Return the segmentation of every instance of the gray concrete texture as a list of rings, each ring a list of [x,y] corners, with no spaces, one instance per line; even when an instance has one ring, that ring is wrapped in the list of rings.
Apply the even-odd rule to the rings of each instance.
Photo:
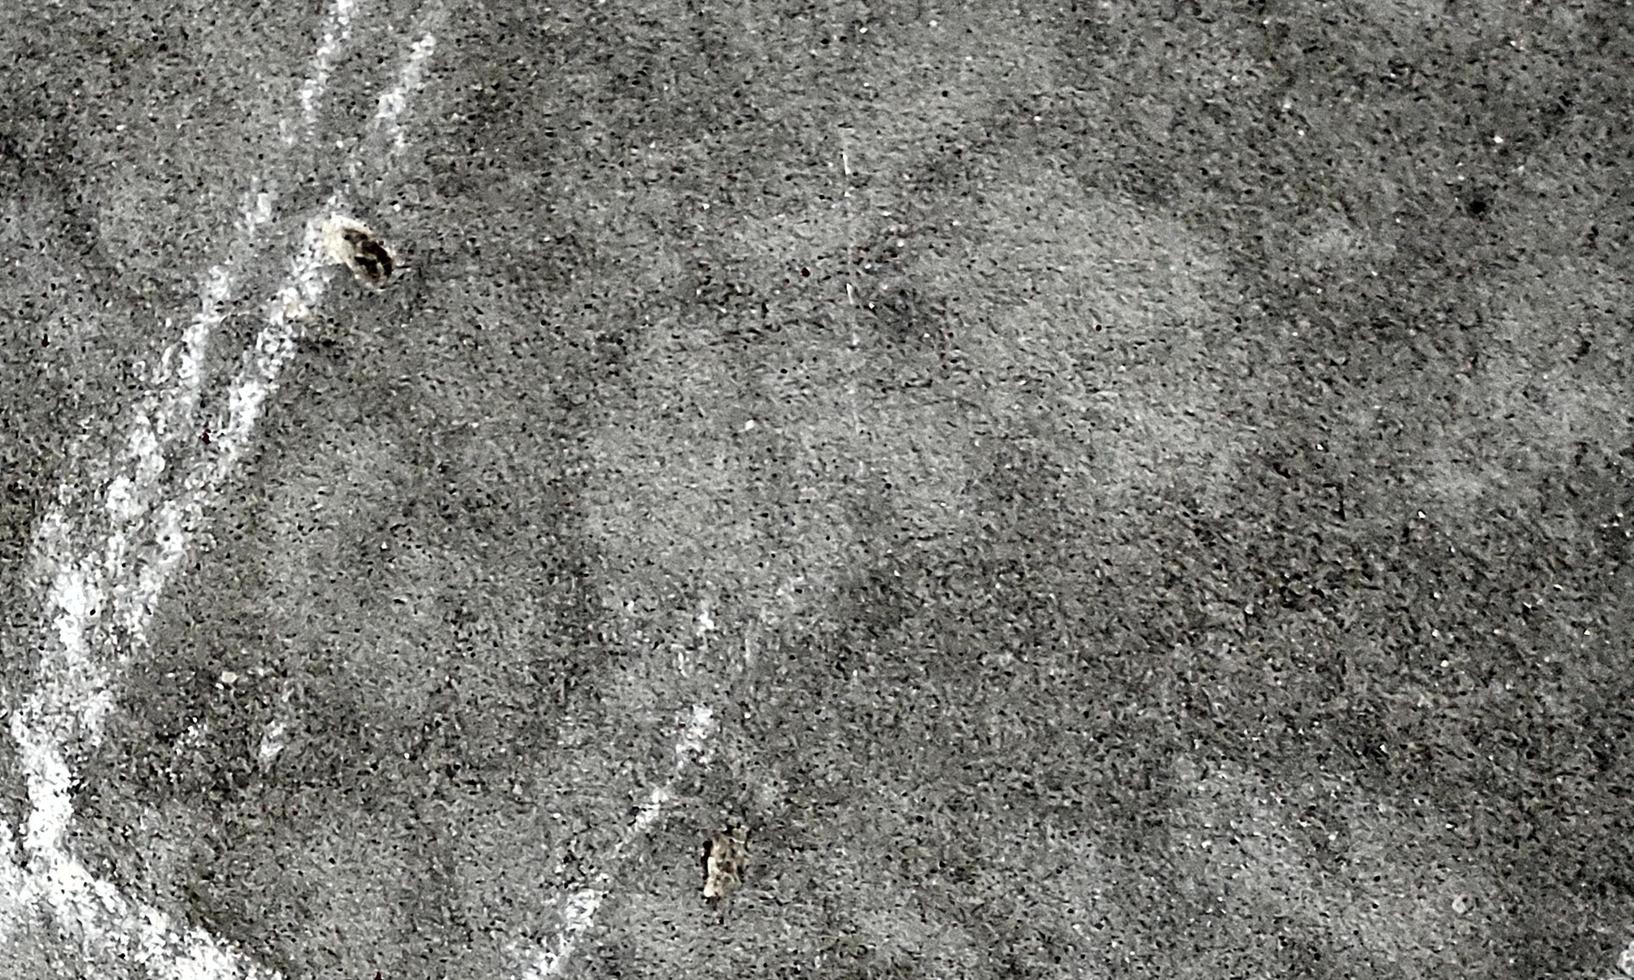
[[[359,0],[327,63],[319,56],[333,4],[19,0],[0,8],[0,705],[17,717],[59,678],[49,558],[103,539],[44,540],[52,512],[95,524],[156,363],[198,316],[211,269],[238,269],[203,358],[198,404],[145,500],[197,506],[177,561],[140,630],[94,616],[107,713],[63,740],[74,815],[58,850],[29,842],[49,796],[21,738],[0,739],[0,810],[18,899],[0,906],[0,976],[463,980],[559,976],[832,978],[1621,977],[1634,963],[1634,745],[1634,363],[1630,353],[1634,10],[1622,2],[695,3]],[[329,196],[395,248],[403,268],[379,294],[331,267],[238,457],[211,428]],[[215,937],[229,965],[205,968],[123,936],[134,919],[81,920],[49,896],[61,853],[180,934]],[[743,885],[716,909],[703,900],[702,847],[735,820],[749,828]],[[425,35],[436,43],[401,104],[381,99]],[[214,490],[185,476],[207,459],[227,459]]]

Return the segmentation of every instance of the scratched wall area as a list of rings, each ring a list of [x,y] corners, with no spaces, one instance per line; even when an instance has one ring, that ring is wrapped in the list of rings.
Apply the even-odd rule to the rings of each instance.
[[[527,980],[672,976],[813,978],[1634,977],[1634,319],[1634,10],[1623,3],[1049,3],[334,0],[236,4],[19,0],[0,16],[0,397],[0,976],[22,980]]]

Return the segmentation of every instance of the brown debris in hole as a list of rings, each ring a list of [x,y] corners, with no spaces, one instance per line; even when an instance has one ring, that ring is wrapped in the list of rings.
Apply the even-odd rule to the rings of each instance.
[[[391,249],[366,225],[355,219],[335,214],[326,222],[323,233],[323,240],[326,252],[334,262],[346,265],[359,282],[377,291],[383,289],[390,281],[397,268],[397,261]]]
[[[717,906],[726,900],[742,883],[743,874],[748,862],[747,829],[740,824],[715,833],[705,845],[703,854],[704,874],[703,895],[710,904]]]

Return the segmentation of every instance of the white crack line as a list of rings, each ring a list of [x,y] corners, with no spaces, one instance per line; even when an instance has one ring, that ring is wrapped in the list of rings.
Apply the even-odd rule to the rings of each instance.
[[[706,743],[717,727],[714,712],[710,707],[698,705],[692,708],[687,721],[674,747],[674,771],[668,781],[651,789],[647,800],[610,855],[607,868],[597,874],[589,886],[569,894],[563,901],[562,924],[554,940],[536,955],[520,980],[542,980],[560,975],[585,936],[594,926],[601,907],[612,892],[615,872],[634,846],[648,834],[668,804],[674,800],[679,779],[689,765],[707,763]]]
[[[10,720],[31,804],[22,848],[31,861],[21,872],[11,862],[18,850],[9,832],[0,837],[0,880],[22,908],[44,902],[62,925],[77,931],[84,954],[137,963],[162,980],[262,980],[279,974],[243,960],[223,942],[201,929],[178,929],[163,912],[131,900],[95,877],[66,849],[66,836],[73,817],[70,748],[80,737],[94,743],[113,704],[110,669],[98,661],[93,647],[110,639],[102,618],[111,611],[130,644],[140,647],[160,593],[189,545],[195,527],[246,449],[252,429],[294,350],[295,318],[320,300],[327,282],[320,243],[323,214],[310,220],[286,281],[267,308],[267,323],[232,383],[210,453],[184,477],[181,497],[156,502],[166,452],[194,427],[206,344],[234,287],[236,257],[273,215],[273,197],[257,190],[246,205],[233,258],[207,274],[201,307],[180,341],[164,352],[140,403],[115,476],[104,495],[107,534],[99,544],[87,520],[76,526],[65,514],[72,488],[63,486],[33,539],[35,581],[46,582],[45,605],[53,621],[56,643],[47,642],[41,656],[39,686]],[[335,0],[302,97],[302,125],[312,125],[337,49],[347,36],[356,0]],[[428,32],[414,45],[393,91],[409,92],[416,86],[436,41]],[[130,543],[151,517],[154,539],[131,582]],[[405,95],[374,118],[371,135],[396,122],[409,103]],[[390,158],[404,146],[400,130],[393,130]],[[112,659],[121,668],[133,654],[129,648]]]

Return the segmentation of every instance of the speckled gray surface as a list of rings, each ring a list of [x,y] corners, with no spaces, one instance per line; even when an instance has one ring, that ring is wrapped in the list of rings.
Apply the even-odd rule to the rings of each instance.
[[[1634,357],[1631,353],[1634,7],[1614,2],[870,4],[341,0],[215,5],[23,0],[0,9],[0,507],[0,693],[14,733],[0,747],[0,976],[449,980],[566,977],[1621,977],[1634,970],[1634,742]],[[63,562],[99,560],[124,518],[99,516],[141,468],[127,433],[196,396],[133,508],[197,507],[172,567],[141,584],[158,523],[130,518],[132,553],[92,576],[156,599],[137,629],[93,609],[85,690],[64,681]],[[399,281],[377,295],[332,268],[302,280],[301,228],[334,208],[369,222],[398,251]],[[286,285],[317,282],[269,398],[240,440],[213,428]],[[750,828],[744,885],[718,910],[703,902],[700,847],[733,820]],[[231,265],[196,389],[153,373]],[[40,706],[78,710],[106,693],[107,713],[29,755]],[[47,755],[73,768],[71,823],[51,837]],[[99,913],[73,905],[68,860],[118,892]]]

